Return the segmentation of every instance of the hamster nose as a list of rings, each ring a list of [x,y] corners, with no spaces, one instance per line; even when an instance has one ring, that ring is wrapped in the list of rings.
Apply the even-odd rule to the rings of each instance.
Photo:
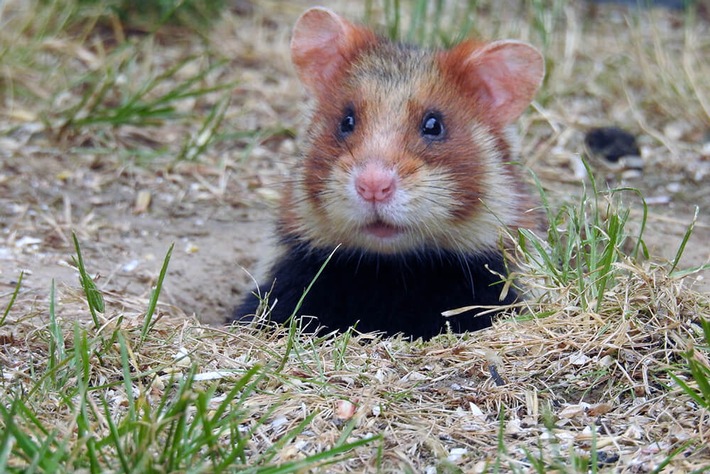
[[[383,203],[389,201],[395,193],[396,187],[395,174],[391,171],[375,165],[368,165],[355,179],[355,187],[358,194],[363,200],[373,203]]]

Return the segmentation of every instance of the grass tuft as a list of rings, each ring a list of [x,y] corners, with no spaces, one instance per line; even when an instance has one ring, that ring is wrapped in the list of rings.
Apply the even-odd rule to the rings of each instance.
[[[218,62],[207,67],[200,68],[197,72],[181,81],[170,84],[169,79],[180,74],[185,67],[194,66],[196,58],[184,58],[165,70],[150,75],[137,85],[126,80],[127,75],[131,75],[137,66],[137,53],[133,47],[127,46],[116,51],[114,59],[108,59],[108,64],[116,63],[97,71],[91,71],[77,82],[73,87],[83,91],[78,102],[59,112],[60,120],[56,127],[58,139],[63,139],[71,132],[76,133],[90,126],[102,126],[117,127],[122,125],[151,126],[159,125],[168,120],[175,120],[183,118],[177,106],[186,100],[224,90],[230,87],[229,83],[205,87],[201,85],[209,74],[224,63]],[[208,115],[207,124],[212,123],[214,111]]]
[[[47,362],[38,364],[38,381],[21,382],[14,390],[3,389],[6,402],[0,405],[0,419],[3,434],[0,438],[0,470],[8,471],[71,472],[78,470],[100,473],[106,470],[128,472],[238,471],[257,473],[291,473],[341,462],[355,450],[383,440],[376,435],[352,439],[353,423],[347,425],[338,440],[330,446],[296,460],[283,460],[283,453],[310,428],[320,411],[314,410],[278,436],[268,448],[255,452],[252,446],[264,430],[269,430],[280,404],[271,404],[262,414],[255,414],[252,405],[272,379],[282,377],[277,366],[252,363],[243,369],[204,373],[190,358],[195,355],[180,352],[172,361],[169,357],[156,367],[146,368],[148,350],[163,353],[165,341],[146,338],[150,330],[165,335],[165,328],[158,326],[160,319],[153,319],[173,248],[170,246],[140,325],[109,321],[100,328],[96,325],[86,328],[76,321],[72,326],[72,344],[66,345],[66,330],[58,313],[54,282],[50,288]],[[96,297],[84,282],[88,279],[78,241],[74,236],[80,280],[90,311]],[[60,409],[59,424],[47,421],[47,402]]]
[[[402,2],[398,0],[383,0],[381,13],[374,1],[370,0],[365,5],[364,22],[370,24],[384,23],[384,30],[389,38],[413,44],[426,45],[434,45],[448,47],[461,41],[466,38],[474,31],[476,24],[476,12],[479,5],[477,1],[460,2],[452,3],[442,1],[432,2],[421,0],[415,0],[408,2]]]
[[[584,191],[575,202],[565,202],[557,209],[553,209],[538,182],[543,204],[550,224],[546,242],[539,239],[534,232],[524,229],[519,230],[518,246],[528,267],[532,263],[532,273],[538,272],[548,281],[547,286],[568,288],[570,303],[584,311],[593,310],[599,312],[603,305],[605,291],[614,286],[617,279],[624,271],[621,264],[628,261],[634,262],[643,256],[648,258],[643,240],[648,211],[646,203],[638,190],[624,187],[602,191],[598,190],[593,174],[590,172],[590,191]],[[643,214],[637,231],[633,232],[629,224],[630,208],[624,205],[622,198],[627,193],[638,195],[642,203]],[[592,170],[586,164],[588,172]]]

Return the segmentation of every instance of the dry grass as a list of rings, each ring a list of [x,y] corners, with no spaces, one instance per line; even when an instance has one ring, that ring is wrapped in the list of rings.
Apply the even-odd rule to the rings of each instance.
[[[256,458],[310,414],[314,416],[307,428],[279,450],[273,461],[279,463],[300,459],[335,446],[348,426],[347,442],[379,436],[375,441],[352,452],[329,471],[379,469],[387,471],[443,469],[447,462],[465,472],[491,471],[499,462],[501,471],[528,470],[536,458],[548,469],[579,473],[594,455],[603,469],[611,468],[627,472],[648,472],[672,455],[673,468],[687,473],[708,466],[709,412],[695,406],[671,380],[669,371],[687,380],[682,354],[700,335],[697,315],[708,315],[708,299],[685,289],[680,281],[669,279],[664,270],[628,266],[628,274],[609,291],[599,312],[584,312],[564,298],[543,305],[549,316],[528,321],[500,320],[492,328],[468,336],[444,335],[427,344],[365,335],[341,336],[316,341],[306,336],[298,339],[282,370],[275,370],[287,351],[287,330],[221,329],[204,326],[165,307],[145,343],[138,343],[146,301],[108,294],[107,306],[124,306],[122,324],[114,314],[98,331],[88,330],[89,338],[104,342],[121,332],[129,348],[133,390],[153,404],[170,394],[176,382],[193,370],[208,381],[195,383],[192,389],[198,393],[217,383],[212,409],[219,404],[219,393],[228,389],[248,368],[260,367],[255,391],[233,409],[241,411],[241,428],[257,428],[247,447],[248,456]],[[12,313],[28,315],[3,327],[5,394],[24,388],[32,392],[27,399],[45,426],[51,426],[59,438],[74,438],[75,413],[65,410],[63,396],[32,380],[31,373],[45,374],[48,341],[43,308],[19,298]],[[102,396],[110,399],[114,417],[123,418],[127,395],[120,381],[124,372],[116,342],[92,359],[87,381],[97,389],[89,398],[100,407]],[[69,287],[61,290],[64,315],[81,314],[83,297]],[[107,433],[106,421],[96,420],[91,433],[100,440]],[[70,339],[72,323],[64,318],[62,333]],[[10,457],[10,466],[20,467],[25,463]]]
[[[522,316],[499,319],[491,329],[464,335],[444,334],[427,343],[353,333],[326,338],[290,337],[286,328],[226,328],[202,324],[167,291],[144,339],[141,334],[161,254],[139,276],[123,270],[113,257],[135,239],[140,253],[154,252],[154,227],[178,226],[182,213],[208,220],[224,211],[230,220],[272,201],[295,153],[292,135],[299,130],[301,92],[289,68],[286,45],[289,26],[305,6],[261,1],[247,17],[229,10],[204,38],[175,28],[133,37],[129,46],[117,47],[114,29],[73,22],[47,7],[34,12],[27,1],[0,4],[0,87],[5,98],[0,110],[0,183],[3,230],[0,239],[0,376],[0,465],[10,471],[218,471],[295,472],[310,467],[326,472],[702,472],[710,467],[710,413],[681,390],[671,373],[695,388],[684,355],[693,346],[698,361],[708,367],[700,320],[710,318],[710,301],[697,271],[683,277],[668,264],[617,255],[610,268],[614,275],[598,300],[581,293],[579,279],[555,279],[550,268],[519,257],[521,277],[532,295]],[[674,255],[692,215],[689,204],[710,204],[704,182],[710,172],[706,135],[710,127],[710,37],[708,20],[661,10],[633,12],[624,9],[551,2],[548,8],[501,3],[478,10],[475,31],[485,37],[522,37],[544,48],[550,72],[537,103],[522,120],[525,153],[555,210],[572,194],[581,194],[577,164],[584,130],[593,125],[619,124],[639,135],[646,164],[644,180],[630,183],[652,198],[669,197],[669,208],[651,207],[647,233]],[[102,273],[97,282],[107,308],[94,325],[71,264],[73,248],[71,230],[78,234],[88,272]],[[188,260],[184,288],[225,287],[190,267],[190,249],[173,254],[171,266]],[[149,107],[116,121],[115,108],[136,96]],[[693,265],[707,263],[707,249],[690,238]],[[132,198],[147,188],[154,201],[137,209]],[[640,209],[635,198],[627,233],[640,225]],[[29,270],[3,322],[21,268]],[[109,222],[137,212],[114,232]],[[695,233],[708,235],[703,209]],[[238,245],[253,246],[236,224]],[[617,183],[618,177],[598,173],[598,182]],[[220,296],[230,306],[237,298],[226,290]],[[51,277],[59,280],[55,298],[50,298]],[[350,3],[341,9],[354,16],[362,14]],[[194,240],[192,219],[181,228]],[[192,248],[181,239],[175,249]],[[583,273],[594,286],[594,274]]]

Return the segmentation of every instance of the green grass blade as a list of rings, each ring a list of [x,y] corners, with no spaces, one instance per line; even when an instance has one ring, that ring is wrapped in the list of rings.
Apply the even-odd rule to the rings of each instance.
[[[0,320],[0,326],[1,328],[4,324],[19,293],[24,275],[24,271],[21,271],[13,292]]]
[[[699,207],[696,205],[693,218],[691,222],[688,226],[685,233],[680,245],[673,260],[669,273],[673,274],[674,271],[677,267],[681,259],[684,252],[686,246],[693,232],[697,219],[699,212]]]
[[[130,469],[127,456],[124,449],[124,444],[120,433],[114,420],[115,414],[111,412],[111,409],[108,402],[105,397],[101,397],[101,404],[104,410],[104,419],[105,419],[109,429],[108,435],[99,444],[104,444],[110,446],[115,452],[122,470],[124,472],[130,472]]]
[[[319,269],[317,273],[308,286],[302,294],[293,311],[289,319],[289,332],[287,346],[281,361],[275,373],[279,373],[284,369],[294,345],[294,339],[296,336],[296,321],[297,315],[307,295],[335,253],[339,249],[340,245],[338,245],[329,255]]]
[[[228,96],[221,100],[219,104],[212,108],[199,131],[192,137],[187,139],[177,159],[192,161],[196,160],[212,143],[217,135],[217,131],[225,117],[230,100]]]
[[[89,461],[89,466],[90,472],[95,473],[102,472],[98,459],[95,444],[96,440],[92,433],[91,424],[90,408],[87,396],[89,390],[89,386],[91,370],[91,364],[89,356],[91,353],[87,337],[86,332],[81,330],[77,324],[74,325],[74,363],[77,387],[78,411],[76,421],[77,431],[79,439],[83,440],[83,444],[86,448]]]
[[[597,437],[597,432],[596,425],[591,425],[591,436],[592,436],[590,448],[590,457],[591,473],[596,474],[598,471],[598,460]]]
[[[656,474],[661,473],[668,464],[679,454],[686,450],[690,446],[692,445],[692,441],[687,441],[673,451],[651,471],[649,472],[652,474]]]
[[[336,446],[331,449],[305,458],[301,460],[282,464],[276,466],[244,471],[247,472],[254,472],[260,474],[289,474],[313,468],[317,466],[321,468],[330,464],[332,464],[341,460],[340,456],[359,447],[365,446],[377,441],[382,441],[382,436],[379,435],[359,440],[346,444]]]
[[[500,472],[502,465],[502,458],[507,456],[507,450],[505,446],[504,436],[505,426],[505,406],[501,404],[498,417],[499,428],[497,434],[497,446],[496,457],[495,462],[493,466],[493,472]]]
[[[97,330],[101,326],[96,313],[104,313],[105,307],[103,297],[101,293],[96,286],[93,280],[86,271],[79,243],[75,233],[72,231],[72,238],[74,243],[76,254],[74,261],[80,274],[80,284],[85,294],[94,325]]]
[[[155,286],[152,291],[147,310],[144,319],[141,331],[140,343],[144,342],[153,324],[153,319],[164,280],[175,243],[172,243],[169,248],[165,257]]]
[[[0,419],[4,420],[4,430],[15,442],[11,450],[14,455],[23,459],[29,464],[24,472],[30,472],[34,469],[40,468],[45,472],[58,472],[57,459],[65,456],[65,451],[61,446],[55,445],[55,434],[48,431],[39,421],[31,408],[27,406],[23,400],[18,397],[13,400],[10,410],[6,409],[4,405],[0,403]],[[36,441],[37,437],[17,425],[16,420],[27,415],[26,420],[30,421],[33,425],[41,427],[40,431],[45,438],[41,441]]]
[[[2,428],[0,438],[0,472],[6,472],[9,458],[15,444],[14,429],[16,413],[16,409],[17,399],[13,399],[8,409],[6,409],[5,404],[0,404],[0,417]]]
[[[56,307],[55,284],[54,279],[52,279],[50,291],[49,314],[49,331],[50,335],[49,348],[49,355],[48,366],[50,373],[56,373],[57,369],[66,358],[66,353],[63,333],[57,321],[56,312]]]
[[[679,378],[674,374],[668,374],[678,385],[685,393],[687,395],[691,398],[700,406],[705,406],[705,400],[689,385]]]
[[[314,411],[303,419],[292,429],[270,446],[259,456],[260,460],[260,464],[265,464],[270,462],[284,446],[294,439],[308,427],[318,413],[319,412]]]
[[[131,363],[129,359],[129,353],[127,343],[123,335],[119,331],[118,338],[118,342],[120,353],[123,381],[128,407],[128,414],[127,419],[129,422],[133,422],[137,421],[137,415],[132,384],[131,367]]]
[[[682,270],[678,270],[671,273],[670,276],[674,278],[682,278],[688,275],[710,270],[710,264],[704,264],[704,265],[692,267]]]

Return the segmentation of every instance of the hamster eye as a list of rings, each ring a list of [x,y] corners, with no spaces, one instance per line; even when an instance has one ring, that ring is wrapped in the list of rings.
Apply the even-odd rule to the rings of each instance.
[[[444,126],[440,114],[433,112],[428,112],[424,117],[421,127],[421,133],[423,137],[430,139],[439,139],[443,138],[444,134]]]
[[[355,127],[355,116],[354,111],[351,107],[345,110],[345,114],[342,119],[340,123],[339,129],[341,136],[346,136],[353,132]]]

